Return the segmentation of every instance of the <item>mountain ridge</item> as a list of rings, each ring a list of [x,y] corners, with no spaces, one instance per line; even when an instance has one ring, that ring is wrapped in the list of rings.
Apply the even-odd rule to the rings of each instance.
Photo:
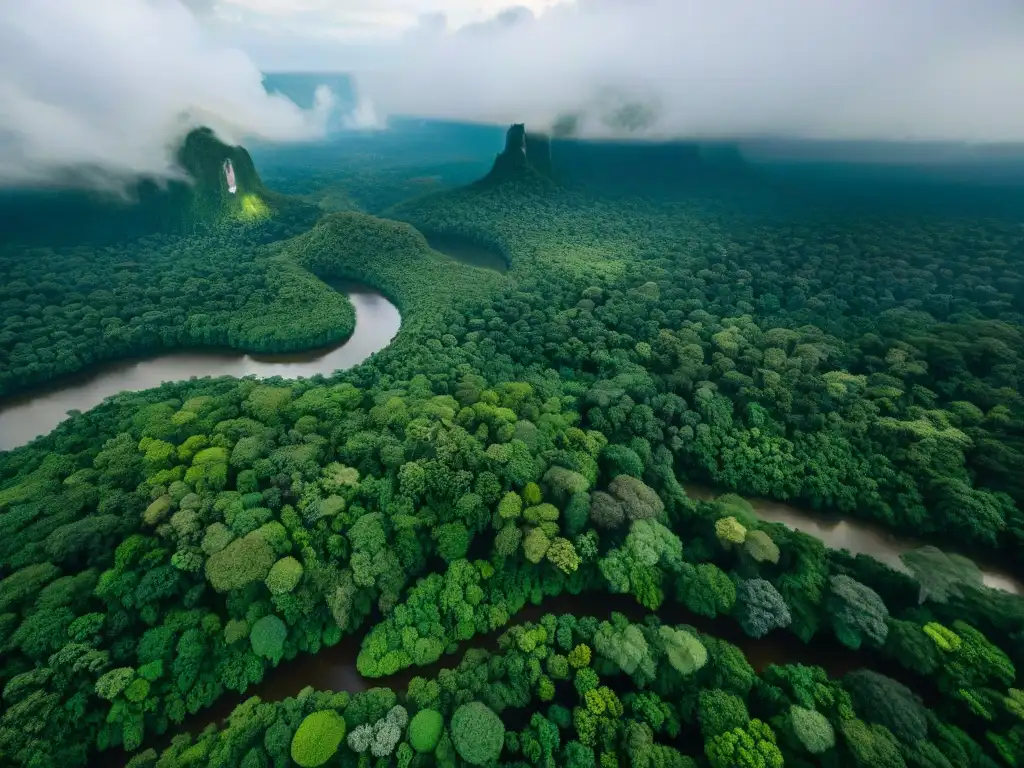
[[[273,205],[282,201],[265,188],[248,151],[243,146],[232,146],[220,140],[211,129],[203,127],[191,130],[181,142],[175,157],[189,180],[141,178],[128,185],[121,196],[85,189],[64,189],[8,190],[0,199],[0,226],[8,240],[25,243],[42,243],[90,241],[108,242],[159,233],[180,234],[230,221],[253,223],[269,218]],[[233,172],[235,192],[229,190],[228,167]]]

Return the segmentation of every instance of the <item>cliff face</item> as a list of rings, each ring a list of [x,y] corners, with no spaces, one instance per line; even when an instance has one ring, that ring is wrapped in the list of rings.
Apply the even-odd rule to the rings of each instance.
[[[192,231],[196,226],[234,220],[243,222],[261,219],[270,212],[264,200],[268,196],[249,154],[244,148],[223,143],[208,129],[197,129],[186,135],[178,151],[176,158],[191,180],[157,183],[152,180],[141,180],[127,189],[125,198],[83,190],[30,190],[6,192],[0,196],[0,229],[8,240],[30,244],[75,244],[113,242],[158,233],[182,233]],[[235,192],[230,191],[226,168],[230,162]]]
[[[505,149],[497,155],[491,171],[480,183],[491,184],[509,180],[527,180],[550,179],[552,171],[550,141],[546,135],[527,133],[525,125],[521,123],[511,125],[506,134]]]
[[[173,183],[168,190],[172,198],[169,213],[186,226],[199,223],[213,223],[225,218],[245,216],[255,200],[260,200],[265,190],[249,154],[243,147],[225,145],[207,127],[191,131],[178,153],[178,161],[192,179],[192,184]]]

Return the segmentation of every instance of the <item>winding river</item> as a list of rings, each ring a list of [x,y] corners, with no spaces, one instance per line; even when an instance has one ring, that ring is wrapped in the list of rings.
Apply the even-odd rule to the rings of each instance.
[[[220,348],[177,350],[151,357],[122,360],[93,367],[89,371],[60,379],[60,386],[50,387],[0,403],[0,451],[13,449],[49,432],[65,419],[70,410],[85,411],[124,391],[138,391],[158,386],[163,382],[209,376],[245,376],[298,378],[331,373],[354,366],[388,345],[398,332],[401,321],[398,309],[380,293],[361,285],[343,281],[329,281],[330,285],[348,296],[355,310],[356,322],[354,331],[347,341],[330,347],[279,355],[252,355],[235,350]]]
[[[229,349],[179,350],[144,359],[124,360],[92,368],[89,372],[61,379],[60,385],[0,403],[0,450],[10,450],[54,429],[71,410],[84,411],[121,392],[143,390],[171,380],[221,375],[297,378],[330,373],[356,365],[388,345],[400,329],[401,319],[398,309],[376,290],[349,281],[328,281],[331,286],[349,296],[356,313],[355,331],[347,341],[331,347],[281,355],[252,355]],[[748,498],[761,519],[781,523],[819,538],[829,547],[872,556],[894,568],[906,571],[899,555],[907,551],[922,546],[922,542],[895,536],[879,526],[826,512],[813,511],[768,499]],[[494,269],[507,268],[500,255],[458,237],[439,238],[431,236],[431,245],[450,257]],[[1008,573],[989,566],[981,566],[986,586],[1024,595],[1024,585]],[[717,492],[703,485],[689,484],[686,491],[694,498],[712,499]]]
[[[332,286],[348,295],[356,311],[356,330],[346,342],[332,347],[285,355],[252,355],[225,349],[181,350],[142,359],[117,361],[62,380],[59,385],[0,404],[0,451],[17,447],[54,428],[71,410],[84,411],[123,391],[139,391],[171,380],[220,375],[297,378],[333,372],[356,365],[389,344],[402,324],[398,309],[381,294],[362,285],[332,281]],[[243,694],[225,694],[214,708],[193,715],[173,732],[197,731],[226,717],[237,704],[254,694],[269,702],[295,695],[307,686],[330,690],[356,692],[380,685],[403,690],[413,676],[435,677],[439,669],[456,665],[466,647],[494,648],[498,632],[461,644],[458,656],[445,656],[431,667],[410,669],[376,681],[363,678],[355,667],[361,636],[353,636],[313,656],[301,655],[269,672],[266,679]],[[705,619],[668,604],[659,614],[665,621],[689,624],[740,646],[755,669],[771,663],[810,663],[825,667],[834,677],[863,666],[885,670],[886,660],[843,649],[827,639],[806,646],[779,632],[756,641],[744,635],[734,621]],[[922,543],[894,536],[880,527],[826,513],[814,512],[771,500],[749,499],[759,517],[820,537],[828,547],[866,554],[904,571],[900,554]],[[539,618],[542,614],[568,612],[605,618],[617,610],[639,621],[644,611],[628,597],[603,595],[563,595],[538,606],[528,606],[513,619],[517,623]],[[1024,595],[1024,584],[997,569],[982,567],[987,586]],[[466,254],[464,243],[453,253],[453,242],[431,243],[447,255],[464,260],[473,255],[479,265],[499,269],[495,254]],[[124,765],[125,755],[117,750],[98,757],[97,765]],[[700,485],[687,485],[687,491],[693,498],[714,498],[716,491]]]
[[[758,517],[769,522],[781,523],[792,529],[806,533],[823,541],[827,547],[834,549],[846,549],[854,555],[861,554],[869,555],[896,570],[909,573],[899,555],[922,546],[924,542],[894,535],[879,525],[847,518],[837,513],[814,512],[770,499],[751,497],[744,497],[752,506]],[[984,583],[988,587],[1024,596],[1024,583],[1005,571],[991,565],[978,563]],[[708,487],[696,484],[686,484],[686,491],[693,499],[712,500],[719,493]]]

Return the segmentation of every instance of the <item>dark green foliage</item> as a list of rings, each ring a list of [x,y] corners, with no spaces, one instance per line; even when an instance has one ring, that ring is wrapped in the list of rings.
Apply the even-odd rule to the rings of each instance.
[[[876,646],[882,646],[886,639],[889,629],[886,623],[888,611],[884,603],[877,593],[865,585],[843,575],[831,576],[828,608],[836,635],[843,644],[855,650],[866,640]]]
[[[785,601],[772,584],[762,579],[752,579],[741,582],[737,589],[737,617],[745,632],[754,637],[762,637],[771,630],[788,626],[791,621],[791,616]]]
[[[175,732],[159,766],[324,764],[455,764],[692,766],[678,750],[700,727],[712,766],[805,764],[943,765],[935,750],[972,767],[1020,748],[1020,725],[1009,705],[1024,624],[1020,599],[981,589],[979,573],[961,560],[926,551],[906,558],[916,579],[759,519],[743,493],[838,509],[919,536],[947,536],[1011,554],[1023,542],[1021,460],[1019,227],[994,220],[748,219],[697,199],[643,200],[512,182],[409,202],[390,212],[423,228],[354,212],[333,214],[291,240],[270,244],[278,224],[60,252],[4,246],[0,310],[0,390],[7,391],[107,358],[185,344],[224,344],[277,352],[340,339],[351,330],[351,307],[312,275],[352,277],[374,285],[402,306],[403,328],[390,347],[352,370],[296,381],[221,378],[178,382],[119,397],[71,419],[37,443],[0,455],[0,762],[21,766],[83,766],[103,750],[131,752]],[[365,630],[356,670],[388,686],[353,696],[308,690],[285,702],[247,700],[223,727],[192,737],[180,733],[182,721],[281,672],[278,662],[319,652]],[[818,668],[783,665],[758,673],[738,648],[693,628],[607,613],[625,606],[713,618],[712,633],[744,630],[757,668],[767,661],[757,642],[801,660],[839,638],[848,650],[826,654],[827,665],[873,663],[860,646],[880,647],[904,682],[937,687],[940,704],[930,713],[905,688],[854,672],[843,686]],[[489,246],[513,266],[503,274],[463,264],[430,248],[438,233]],[[465,649],[467,642],[502,629],[498,655],[474,648],[456,668],[402,687],[387,677]],[[584,602],[590,594],[602,615],[553,617],[511,628],[519,611],[559,595]],[[705,503],[684,478],[734,490]],[[211,212],[222,200],[201,188],[196,199]],[[144,750],[135,765],[158,762]]]
[[[499,756],[504,742],[504,725],[498,716],[485,705],[479,702],[472,702],[462,706],[453,713],[451,723],[451,732],[454,745],[460,756],[471,765],[487,765]]]
[[[260,581],[266,578],[273,564],[273,550],[261,533],[254,531],[242,538],[235,540],[221,551],[214,554],[208,559],[205,567],[207,579],[217,591],[224,592],[239,589],[253,582]]]
[[[927,722],[924,709],[918,697],[908,688],[895,680],[869,670],[858,670],[846,676],[844,684],[850,692],[853,704],[859,716],[869,722],[884,726],[898,739],[908,745],[925,738],[927,731]]]
[[[261,618],[254,623],[251,630],[250,638],[253,651],[260,656],[267,658],[276,663],[282,655],[284,642],[287,636],[287,629],[281,619],[274,615],[269,615]]]
[[[706,741],[722,733],[747,726],[750,718],[743,700],[736,696],[719,689],[701,690],[699,695],[698,714],[701,732]]]
[[[9,361],[0,368],[0,393],[17,391],[42,380],[64,375],[101,361],[140,354],[163,347],[196,346],[227,346],[268,353],[283,352],[341,341],[351,334],[355,323],[354,310],[346,297],[283,258],[257,253],[250,238],[230,229],[184,239],[155,235],[137,244],[113,246],[102,250],[83,248],[12,250],[0,243],[0,270],[6,278],[0,286],[0,320],[6,320],[7,333],[0,335],[0,354]],[[32,323],[46,306],[47,325]]]
[[[840,727],[847,748],[857,768],[905,768],[906,764],[899,751],[897,742],[889,731],[881,725],[870,725],[858,719],[844,720]]]

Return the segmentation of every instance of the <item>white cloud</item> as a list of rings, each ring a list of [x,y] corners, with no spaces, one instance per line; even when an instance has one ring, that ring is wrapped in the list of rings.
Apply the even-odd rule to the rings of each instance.
[[[353,125],[376,125],[391,114],[496,122],[526,121],[532,128],[573,127],[583,136],[675,137],[772,135],[794,137],[999,140],[1024,141],[1024,2],[1013,0],[617,0],[520,0],[512,11],[503,0],[0,0],[0,185],[43,182],[91,168],[96,179],[173,174],[173,146],[190,127],[208,123],[229,140],[297,139],[322,135],[331,110],[330,95],[322,93],[317,107],[305,113],[285,98],[265,95],[259,70],[353,71],[361,106],[350,118]]]
[[[524,121],[535,127],[548,127],[570,114],[582,136],[698,137],[763,135],[825,138],[1005,141],[1024,140],[1024,4],[1017,0],[860,0],[856,3],[837,0],[581,0],[563,3],[539,14],[520,12],[455,31],[421,27],[372,63],[356,67],[360,92],[371,98],[381,113],[501,122]]]
[[[242,51],[213,46],[193,14],[176,0],[33,0],[29,3],[0,2],[0,185],[32,184],[67,178],[70,172],[93,183],[114,184],[136,175],[175,176],[173,152],[187,131],[199,125],[211,126],[228,142],[255,137],[272,140],[312,138],[323,134],[332,99],[330,92],[319,92],[316,109],[305,112],[283,97],[266,95],[259,69]],[[190,5],[211,13],[213,4],[190,0]]]

